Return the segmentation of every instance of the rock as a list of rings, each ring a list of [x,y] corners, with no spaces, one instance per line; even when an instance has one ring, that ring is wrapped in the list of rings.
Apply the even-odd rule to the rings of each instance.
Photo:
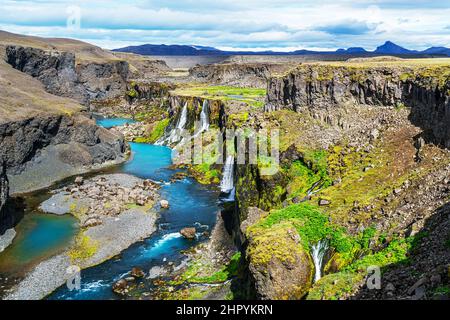
[[[436,287],[440,285],[441,285],[442,281],[442,279],[440,275],[438,274],[434,274],[436,275],[431,276],[430,280],[433,286]]]
[[[148,279],[155,279],[159,277],[163,274],[164,271],[163,267],[159,266],[153,266],[149,271]]]
[[[137,267],[133,267],[130,274],[132,274],[130,275],[136,278],[141,278],[145,276],[145,274],[143,270]]]
[[[388,283],[385,288],[385,291],[388,292],[393,292],[395,291],[395,287],[392,283]]]
[[[425,284],[427,280],[428,279],[424,277],[420,279],[413,285],[413,286],[408,289],[407,294],[411,296],[412,295],[414,294],[417,289]]]
[[[169,202],[166,200],[161,200],[160,203],[161,208],[166,209],[170,208],[169,207]]]
[[[319,199],[319,206],[327,206],[331,204],[331,201],[325,199],[321,199],[320,201]]]
[[[263,233],[259,232],[254,234],[249,234],[249,243],[247,251],[252,253],[249,257],[249,269],[254,280],[257,297],[264,300],[301,300],[307,293],[312,285],[314,267],[311,259],[309,253],[304,250],[300,244],[298,234],[295,228],[285,224],[285,225],[274,226]],[[277,247],[282,248],[282,251],[277,252]]]
[[[76,178],[74,182],[76,185],[81,186],[83,184],[84,180],[84,178],[80,176],[76,177]]]
[[[112,288],[113,292],[117,293],[118,294],[123,295],[127,292],[125,292],[128,288],[128,283],[125,279],[121,279],[114,283]]]
[[[378,138],[380,134],[379,130],[375,128],[376,129],[371,130],[370,134],[370,138],[372,141],[378,139]]]
[[[196,238],[196,228],[190,227],[192,228],[183,228],[180,232],[181,235],[185,238],[189,240],[192,240]]]
[[[82,228],[89,228],[100,225],[103,223],[101,219],[99,218],[93,217],[95,218],[89,218],[83,223]]]

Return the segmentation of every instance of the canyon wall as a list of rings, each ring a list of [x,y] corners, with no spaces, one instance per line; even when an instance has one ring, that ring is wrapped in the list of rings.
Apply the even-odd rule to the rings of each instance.
[[[122,134],[96,126],[95,122],[82,115],[70,116],[69,115],[42,115],[27,119],[4,123],[0,124],[0,151],[9,176],[11,193],[24,192],[45,187],[58,180],[108,164],[120,162],[124,160],[125,143]]]
[[[72,98],[84,104],[88,104],[92,100],[97,100],[111,98],[123,94],[126,88],[129,71],[129,65],[126,61],[118,60],[112,60],[104,62],[88,61],[81,61],[77,63],[75,54],[67,52],[51,51],[45,51],[41,49],[17,46],[6,46],[6,61],[16,69],[30,75],[43,83],[47,92],[60,96]]]
[[[285,109],[289,109],[297,112],[322,110],[326,111],[336,107],[350,104],[378,106],[401,107],[411,107],[411,122],[425,130],[433,142],[450,148],[450,83],[450,67],[446,66],[436,67],[381,67],[314,65],[303,65],[282,77],[274,77],[269,80],[267,98],[265,110],[270,111]]]
[[[237,63],[224,63],[222,64],[202,65],[198,65],[190,69],[189,72],[190,76],[199,81],[203,81],[223,85],[228,85],[244,87],[249,87],[266,88],[267,81],[273,73],[281,73],[290,68],[290,64],[262,63],[245,63],[241,64]]]
[[[0,221],[2,221],[4,216],[6,213],[6,204],[8,200],[9,194],[9,184],[8,179],[6,173],[6,166],[2,163],[0,163]]]

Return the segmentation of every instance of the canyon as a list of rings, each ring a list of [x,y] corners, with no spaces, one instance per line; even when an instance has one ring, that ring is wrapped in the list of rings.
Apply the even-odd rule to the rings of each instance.
[[[111,52],[77,42],[67,51],[67,42],[0,34],[2,52],[0,87],[0,147],[2,171],[0,178],[0,218],[12,217],[7,203],[25,193],[46,188],[69,177],[120,167],[125,173],[141,175],[162,186],[161,195],[170,198],[161,210],[187,210],[173,192],[179,192],[188,204],[193,196],[205,202],[204,221],[169,222],[180,229],[190,227],[193,242],[176,242],[176,246],[186,251],[168,265],[163,253],[157,255],[158,265],[149,265],[129,242],[113,250],[150,268],[149,279],[131,276],[114,279],[121,290],[114,298],[193,299],[431,299],[446,298],[449,278],[449,221],[448,198],[450,190],[450,64],[447,58],[425,59],[361,58],[344,61],[290,61],[247,57],[194,66],[184,72],[175,72],[164,61],[136,55]],[[227,129],[280,131],[280,165],[275,175],[264,175],[265,159],[261,158],[254,164],[239,164],[234,154],[227,154],[220,162],[214,140],[218,135],[224,137]],[[143,168],[168,157],[166,146],[177,152],[188,145],[181,131],[201,137],[206,151],[202,161],[177,164],[162,163],[148,173]],[[150,226],[132,240],[146,238],[152,245],[181,240],[176,230],[160,235]],[[367,269],[375,265],[383,270],[382,290],[369,290],[366,284]],[[84,267],[103,263],[87,272],[97,275],[109,268],[123,275],[125,268],[112,260],[100,259],[94,263],[80,263]],[[27,285],[40,270],[38,266],[10,297],[27,291]],[[53,286],[54,298],[74,297],[61,287],[63,280]],[[108,212],[116,201],[100,199],[98,210]],[[101,120],[110,121],[125,118],[124,123],[101,127]],[[66,183],[72,196],[84,191],[75,185]],[[110,282],[102,291],[102,297],[112,297]],[[91,210],[79,223],[84,224],[93,219]],[[147,211],[152,218],[158,209],[157,204]],[[44,298],[51,292],[39,292],[33,298]],[[121,203],[117,213],[124,211],[130,203]],[[237,149],[227,140],[223,149]],[[4,224],[4,232],[18,224]],[[86,289],[80,295],[87,298],[92,294]],[[86,226],[91,235],[98,226]],[[141,208],[134,198],[132,209]],[[68,210],[73,216],[80,217],[76,210]],[[193,189],[183,189],[186,180]],[[118,234],[126,229],[110,229]],[[80,253],[90,245],[79,246]],[[154,190],[151,199],[158,199]]]

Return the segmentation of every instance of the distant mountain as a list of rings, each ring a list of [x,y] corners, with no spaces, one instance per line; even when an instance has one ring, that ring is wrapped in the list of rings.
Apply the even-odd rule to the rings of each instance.
[[[135,46],[131,46],[119,49],[116,49],[112,51],[122,52],[133,53],[144,55],[169,56],[195,56],[216,55],[220,55],[220,50],[210,47],[195,46],[183,45],[164,45],[144,44],[146,45]]]
[[[450,56],[450,50],[449,48],[441,47],[432,47],[423,51],[422,52],[422,53],[429,54],[440,54]]]
[[[386,41],[383,45],[379,46],[375,51],[370,52],[361,47],[351,47],[347,49],[339,49],[333,52],[329,51],[298,50],[290,52],[285,52],[265,51],[261,52],[243,51],[223,51],[212,47],[193,45],[160,45],[148,44],[137,46],[132,46],[113,50],[113,51],[134,53],[143,55],[166,56],[208,56],[212,55],[216,56],[239,55],[312,55],[316,54],[325,55],[338,55],[342,54],[349,55],[360,55],[364,56],[369,55],[443,55],[450,56],[450,49],[443,47],[432,47],[423,51],[410,50],[400,46],[390,41]]]
[[[402,47],[390,41],[386,41],[383,45],[379,46],[374,52],[374,53],[381,54],[411,54],[418,53],[417,51],[409,50]]]
[[[360,47],[351,47],[347,49],[339,49],[335,52],[338,53],[344,53],[348,54],[361,53],[367,53],[367,52],[364,48]]]

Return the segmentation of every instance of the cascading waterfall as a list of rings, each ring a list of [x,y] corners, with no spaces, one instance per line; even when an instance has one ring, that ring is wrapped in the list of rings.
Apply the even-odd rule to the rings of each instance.
[[[186,101],[183,108],[179,119],[176,126],[170,133],[168,137],[163,137],[154,144],[159,145],[163,145],[168,144],[175,143],[179,142],[181,135],[182,130],[184,130],[187,122],[187,114],[188,104]]]
[[[228,156],[225,163],[223,173],[223,177],[220,185],[221,191],[221,192],[226,193],[230,193],[234,188],[233,175],[234,177],[234,157],[232,156]]]
[[[322,276],[322,270],[324,257],[329,247],[329,244],[327,240],[320,240],[319,242],[311,246],[312,255],[313,263],[314,261],[315,271],[314,282],[316,282],[320,280]]]
[[[209,104],[208,100],[204,100],[202,108],[202,111],[200,115],[200,123],[201,127],[200,132],[203,132],[208,131],[210,125],[209,120]]]
[[[208,100],[204,100],[201,113],[200,116],[200,123],[199,130],[195,133],[194,137],[196,137],[205,132],[209,130],[210,123],[209,122],[209,104]]]

